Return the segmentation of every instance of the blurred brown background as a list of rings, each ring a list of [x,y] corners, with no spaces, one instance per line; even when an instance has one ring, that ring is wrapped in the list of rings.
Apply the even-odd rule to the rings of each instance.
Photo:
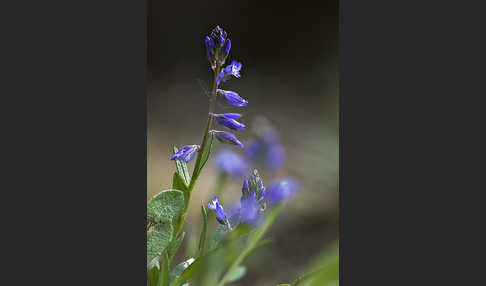
[[[234,285],[273,285],[294,280],[318,254],[338,237],[338,154],[339,150],[338,47],[338,0],[284,2],[280,1],[171,1],[149,0],[148,15],[148,118],[147,199],[159,191],[170,187],[175,165],[169,159],[173,145],[200,144],[207,118],[208,102],[197,80],[210,84],[212,76],[205,54],[204,38],[217,24],[226,30],[232,42],[232,48],[228,61],[237,60],[243,63],[242,78],[229,80],[223,88],[236,91],[250,103],[244,108],[219,108],[219,112],[242,112],[244,116],[241,121],[251,128],[252,120],[257,116],[265,116],[277,129],[288,155],[285,166],[276,174],[263,174],[264,181],[284,176],[295,176],[302,184],[301,192],[288,206],[267,235],[274,238],[274,242],[248,259],[248,276]],[[195,188],[191,202],[191,215],[188,219],[186,230],[200,223],[199,208],[201,201],[207,202],[212,194],[216,178],[213,157],[209,160]],[[232,181],[223,196],[226,201],[240,196],[242,181]],[[238,138],[244,142],[250,135],[248,130],[238,131]],[[214,142],[213,155],[223,146],[218,142]],[[235,147],[236,152],[243,153]]]

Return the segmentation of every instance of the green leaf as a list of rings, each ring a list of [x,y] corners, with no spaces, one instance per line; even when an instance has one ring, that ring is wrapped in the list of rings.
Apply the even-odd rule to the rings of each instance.
[[[238,280],[243,277],[246,273],[247,270],[245,266],[237,266],[232,272],[228,274],[229,276],[227,283],[230,283]]]
[[[181,233],[178,238],[172,241],[168,249],[169,260],[171,260],[177,251],[181,244],[185,236],[185,232]]]
[[[169,265],[169,261],[167,252],[164,252],[162,264],[162,266],[160,270],[160,275],[159,280],[161,280],[160,286],[168,286],[170,281],[169,280],[169,272],[170,274]]]
[[[186,189],[189,185],[191,180],[187,166],[187,165],[184,161],[180,160],[173,160],[175,161],[177,173],[179,174],[184,183],[186,187]],[[177,153],[178,150],[179,149],[174,146],[173,148],[174,154]]]
[[[147,204],[147,221],[156,224],[163,222],[172,222],[174,218],[178,217],[182,211],[184,207],[184,196],[182,191],[177,190],[173,189],[169,189],[161,192],[154,196]]]
[[[213,139],[213,135],[208,133],[207,142],[205,145],[204,149],[198,151],[201,152],[202,152],[200,161],[199,162],[198,166],[194,166],[197,170],[197,174],[199,174],[207,161],[209,157],[212,145]]]
[[[225,225],[219,225],[216,229],[212,236],[209,246],[208,250],[213,250],[218,246],[219,242],[226,238],[229,233],[231,233]],[[236,214],[229,218],[230,225],[234,228],[232,239],[236,239],[241,236],[247,233],[250,229],[243,225],[239,225],[236,229],[236,226],[238,222],[239,215]]]
[[[156,257],[148,264],[147,281],[147,286],[158,286],[159,272],[160,267],[158,259],[158,257]]]
[[[252,253],[261,248],[272,242],[272,240],[271,238],[267,238],[257,243],[254,247],[250,249],[247,255],[248,256],[250,256]]]
[[[219,225],[214,232],[210,242],[209,249],[211,250],[215,249],[221,240],[225,237],[228,232],[228,228],[224,225]]]
[[[170,281],[174,281],[175,279],[179,278],[186,268],[187,268],[196,260],[193,258],[191,258],[179,264],[174,267],[170,274]]]
[[[305,274],[299,277],[293,284],[297,286],[333,286],[339,284],[339,248],[336,244],[335,248],[326,250],[322,256],[312,268],[312,270]]]
[[[188,191],[187,186],[186,186],[184,181],[181,177],[176,171],[173,176],[173,186],[172,184],[173,189],[175,189],[183,191],[184,193]]]
[[[181,285],[192,277],[196,269],[200,266],[202,259],[197,259],[191,263],[179,276],[172,281],[171,282],[170,286],[177,286]]]
[[[207,229],[207,213],[205,208],[203,204],[201,207],[201,211],[203,218],[203,226],[200,237],[199,246],[199,250],[198,257],[205,254],[205,245]]]
[[[150,264],[154,258],[162,254],[163,250],[169,245],[173,232],[173,228],[171,223],[165,223],[151,228],[147,233],[147,264]]]

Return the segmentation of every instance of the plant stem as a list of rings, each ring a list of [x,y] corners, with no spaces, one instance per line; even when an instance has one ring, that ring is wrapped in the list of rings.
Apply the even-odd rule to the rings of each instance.
[[[220,281],[216,286],[224,286],[231,277],[230,276],[241,263],[254,249],[257,245],[260,240],[274,221],[278,214],[283,208],[283,204],[281,204],[276,206],[271,210],[271,214],[266,218],[262,226],[258,229],[252,234],[250,234],[249,240],[248,244],[244,250],[233,262]]]
[[[208,140],[208,134],[212,127],[213,117],[208,114],[208,119],[207,124],[201,145],[198,154],[192,176],[190,184],[188,188],[189,190],[189,194],[191,193],[194,186],[198,178],[200,171],[198,168],[202,155],[202,150],[204,150]],[[221,65],[217,63],[214,73],[213,85],[212,92],[210,100],[209,111],[208,113],[214,113],[216,99],[217,93],[217,86],[218,88],[217,78],[220,72]]]
[[[185,200],[185,204],[184,209],[178,223],[173,235],[172,240],[176,238],[182,229],[184,223],[188,208],[190,200],[190,196],[193,189],[201,171],[198,166],[199,166],[203,151],[206,146],[208,142],[208,134],[212,127],[213,117],[208,114],[208,119],[206,128],[198,154],[193,172],[187,192],[187,200]],[[211,96],[210,100],[209,113],[214,113],[218,85],[217,78],[220,72],[221,66],[218,62],[214,70],[214,74],[213,87]]]

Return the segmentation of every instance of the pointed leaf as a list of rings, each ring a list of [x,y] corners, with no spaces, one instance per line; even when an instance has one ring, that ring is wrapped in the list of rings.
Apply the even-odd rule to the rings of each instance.
[[[189,185],[191,180],[187,166],[187,165],[184,161],[180,160],[173,160],[175,161],[177,173],[179,174],[184,183],[186,187],[186,189]],[[178,150],[179,149],[174,146],[173,148],[174,154],[177,153]]]
[[[169,268],[169,261],[167,252],[164,252],[161,269],[160,268],[160,273],[159,280],[161,281],[160,285],[163,286],[168,286],[170,281],[168,280],[170,279],[169,276],[170,271]]]
[[[205,245],[207,229],[207,213],[205,208],[203,204],[201,207],[201,211],[203,218],[203,226],[200,237],[199,246],[199,250],[198,257],[205,254]]]
[[[174,281],[176,279],[181,276],[185,269],[189,267],[195,260],[194,258],[191,258],[179,264],[174,267],[170,274],[170,281]]]
[[[177,286],[181,285],[185,282],[192,278],[192,277],[196,271],[200,267],[203,260],[204,259],[195,259],[182,273],[180,276],[176,278],[172,281],[171,282],[170,286]]]
[[[159,277],[160,267],[158,259],[158,257],[156,257],[150,262],[148,266],[147,279],[147,286],[158,286],[158,281]]]
[[[154,196],[147,204],[147,221],[156,224],[163,222],[171,222],[175,218],[179,216],[182,211],[184,207],[184,197],[182,191],[177,190],[173,189],[168,189],[170,190],[165,190]]]
[[[197,173],[199,174],[207,161],[209,157],[212,145],[213,139],[213,135],[211,134],[209,134],[206,140],[207,140],[207,144],[206,142],[204,149],[199,150],[199,152],[202,152],[200,161],[199,162],[198,166],[195,166],[196,169],[197,167]]]
[[[238,280],[243,277],[246,273],[247,270],[245,266],[238,266],[229,274],[229,278],[227,282],[228,283],[230,283]]]
[[[164,223],[151,228],[147,233],[147,263],[150,264],[154,258],[162,254],[164,250],[169,244],[173,233],[173,229],[172,224],[168,223]]]

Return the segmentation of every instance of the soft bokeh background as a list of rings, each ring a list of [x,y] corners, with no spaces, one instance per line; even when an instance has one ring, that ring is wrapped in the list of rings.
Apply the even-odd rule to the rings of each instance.
[[[265,116],[278,131],[288,154],[285,166],[275,174],[263,173],[263,180],[292,175],[302,183],[301,192],[289,205],[273,226],[267,236],[273,237],[274,242],[249,258],[247,276],[233,285],[273,285],[294,280],[317,257],[338,238],[339,99],[338,90],[338,0],[284,2],[280,1],[171,1],[149,0],[148,21],[148,109],[147,162],[148,182],[147,199],[163,189],[170,187],[175,165],[169,159],[173,145],[200,144],[207,118],[208,102],[199,81],[210,87],[212,76],[205,56],[204,37],[218,24],[227,31],[232,42],[232,48],[228,61],[237,60],[243,62],[242,77],[228,81],[223,88],[235,91],[250,102],[246,108],[217,107],[219,112],[242,112],[244,116],[241,121],[250,127],[237,133],[242,142],[251,137],[252,122],[258,116]],[[190,229],[199,227],[200,221],[199,204],[209,200],[214,190],[217,177],[212,156],[209,160],[194,190],[186,230],[189,236],[197,237],[198,233],[190,233]],[[223,196],[225,202],[240,196],[242,180],[231,181]],[[215,140],[213,155],[223,146]],[[236,152],[243,153],[235,147]]]

